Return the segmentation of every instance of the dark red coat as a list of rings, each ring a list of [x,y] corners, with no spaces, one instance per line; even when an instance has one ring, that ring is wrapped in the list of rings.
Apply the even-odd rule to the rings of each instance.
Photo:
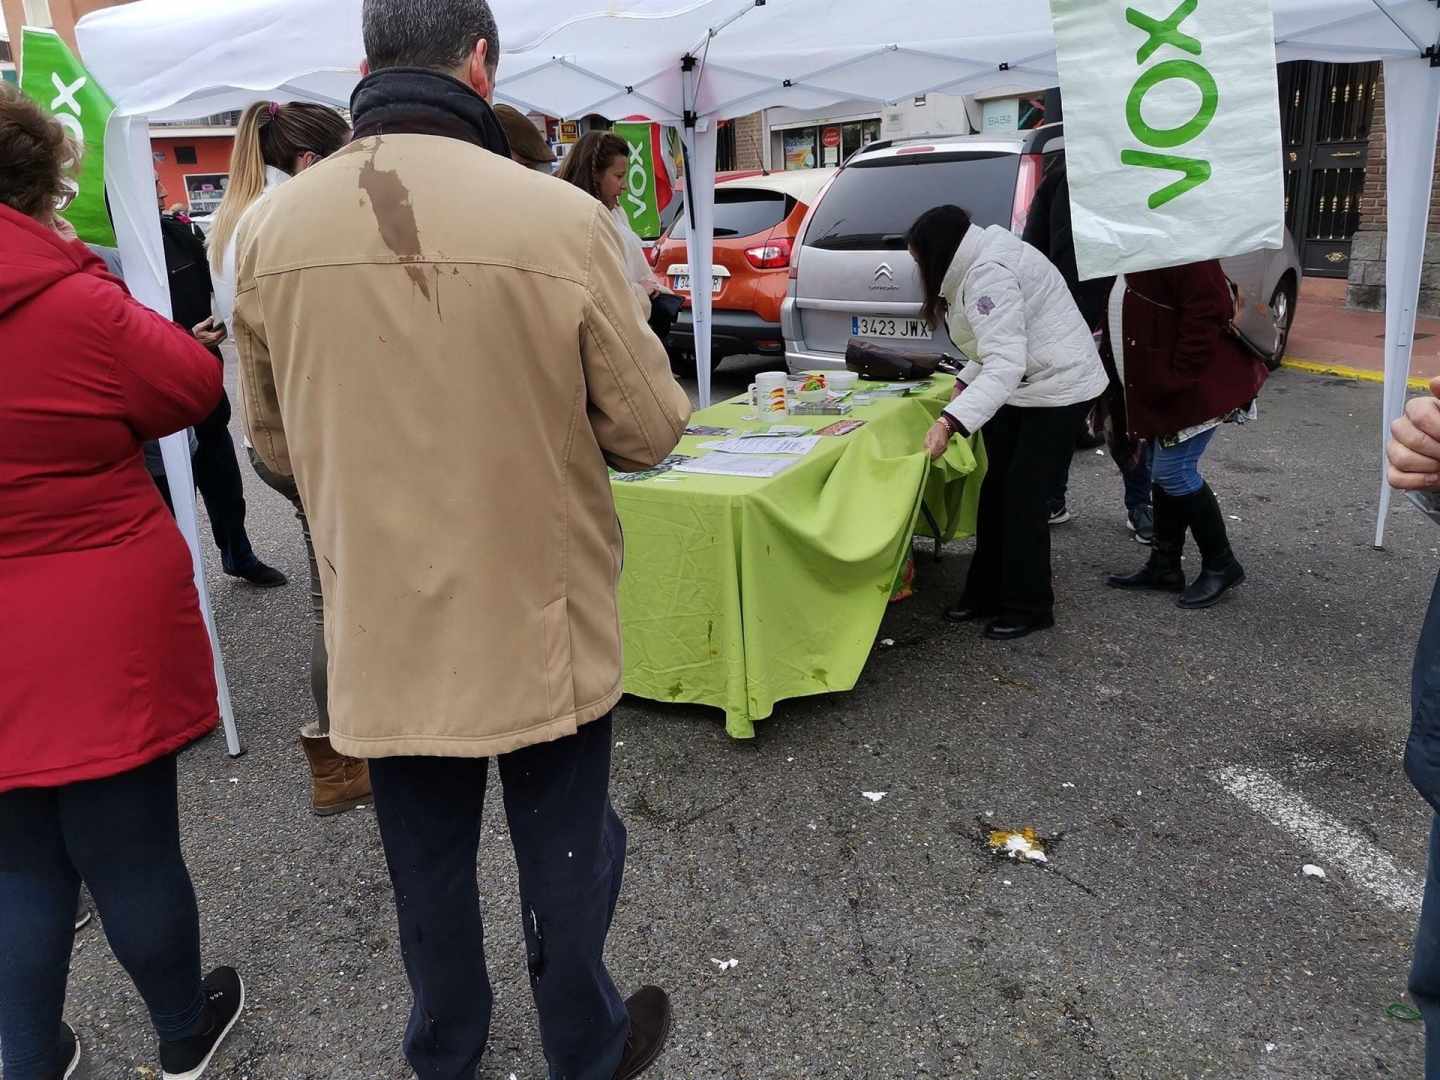
[[[1233,293],[1219,263],[1213,260],[1171,268],[1127,274],[1123,311],[1125,407],[1129,434],[1143,439],[1171,435],[1244,407],[1255,398],[1269,374],[1265,364],[1227,332],[1234,315]],[[1113,365],[1112,336],[1116,329],[1107,321],[1104,352],[1108,367]]]
[[[222,372],[212,356],[186,332],[133,300],[90,251],[0,204],[0,788],[49,787],[119,774],[175,751],[214,728],[218,714],[210,647],[198,605],[189,551],[143,464],[140,443],[196,424],[214,410],[222,390]]]

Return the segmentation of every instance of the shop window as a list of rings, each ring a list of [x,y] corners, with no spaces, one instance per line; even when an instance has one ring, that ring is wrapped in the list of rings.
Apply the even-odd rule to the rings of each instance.
[[[790,170],[815,168],[819,164],[817,128],[805,128],[783,132],[784,168]]]
[[[223,198],[228,181],[228,174],[190,174],[185,177],[186,194],[191,216],[214,214]]]
[[[196,148],[192,146],[177,145],[174,150],[175,154],[175,160],[177,165],[194,165],[198,164],[198,160]]]

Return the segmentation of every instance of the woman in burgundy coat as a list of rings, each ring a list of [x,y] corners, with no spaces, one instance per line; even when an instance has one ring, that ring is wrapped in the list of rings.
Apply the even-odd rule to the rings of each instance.
[[[179,847],[175,754],[217,724],[212,657],[192,578],[191,557],[142,461],[141,443],[202,421],[219,400],[223,374],[211,355],[185,331],[135,302],[58,217],[74,191],[65,175],[77,152],[59,123],[0,82],[0,1059],[5,1080],[52,1080],[73,1075],[80,1046],[62,1017],[78,890],[88,883],[113,950],[139,988],[159,1038],[163,1076],[198,1078],[244,1002],[239,977],[227,967],[202,980],[196,899]]]
[[[1221,423],[1254,419],[1254,401],[1268,374],[1266,366],[1237,340],[1230,329],[1234,314],[1234,296],[1218,261],[1210,261],[1128,275],[1118,280],[1112,293],[1104,350],[1107,365],[1112,363],[1124,396],[1115,417],[1134,438],[1155,439],[1153,482],[1155,537],[1148,563],[1135,575],[1109,577],[1111,587],[1180,592],[1179,606],[1192,609],[1210,607],[1246,577],[1233,553],[1217,498],[1198,470],[1200,460]],[[1187,586],[1182,566],[1187,527],[1194,536],[1203,560],[1200,574]]]

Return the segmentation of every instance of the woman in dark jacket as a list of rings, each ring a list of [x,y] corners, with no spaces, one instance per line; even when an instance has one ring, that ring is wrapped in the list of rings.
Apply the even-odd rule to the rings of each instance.
[[[136,303],[58,216],[72,189],[64,174],[77,152],[61,125],[13,89],[0,82],[0,585],[0,1059],[5,1080],[52,1080],[73,1075],[81,1053],[74,1032],[61,1020],[80,882],[88,884],[115,954],[138,986],[158,1035],[163,1076],[198,1079],[243,1006],[243,989],[235,970],[223,967],[202,980],[197,903],[179,846],[176,752],[216,727],[217,701],[210,648],[193,583],[191,556],[142,461],[141,443],[197,424],[220,398],[222,371],[208,352],[183,329]]]
[[[1254,401],[1267,376],[1267,366],[1241,345],[1230,330],[1234,312],[1234,295],[1219,263],[1211,261],[1127,275],[1117,281],[1112,296],[1103,352],[1124,394],[1113,404],[1122,410],[1127,432],[1134,438],[1154,439],[1154,541],[1148,563],[1136,574],[1108,578],[1111,587],[1180,592],[1179,606],[1190,609],[1210,607],[1246,578],[1230,547],[1225,522],[1215,494],[1199,473],[1199,462],[1221,423],[1254,419]],[[1200,574],[1187,586],[1181,562],[1187,528],[1194,536],[1203,560]]]

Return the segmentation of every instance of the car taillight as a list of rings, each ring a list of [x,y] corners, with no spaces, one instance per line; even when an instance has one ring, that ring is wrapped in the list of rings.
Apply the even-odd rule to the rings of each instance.
[[[1033,200],[1043,178],[1044,168],[1044,157],[1036,154],[1021,155],[1012,220],[1012,232],[1017,236],[1022,235],[1025,229]]]
[[[789,239],[780,238],[771,241],[763,246],[747,249],[745,253],[748,261],[757,269],[786,269],[790,264],[792,252],[792,244]]]

